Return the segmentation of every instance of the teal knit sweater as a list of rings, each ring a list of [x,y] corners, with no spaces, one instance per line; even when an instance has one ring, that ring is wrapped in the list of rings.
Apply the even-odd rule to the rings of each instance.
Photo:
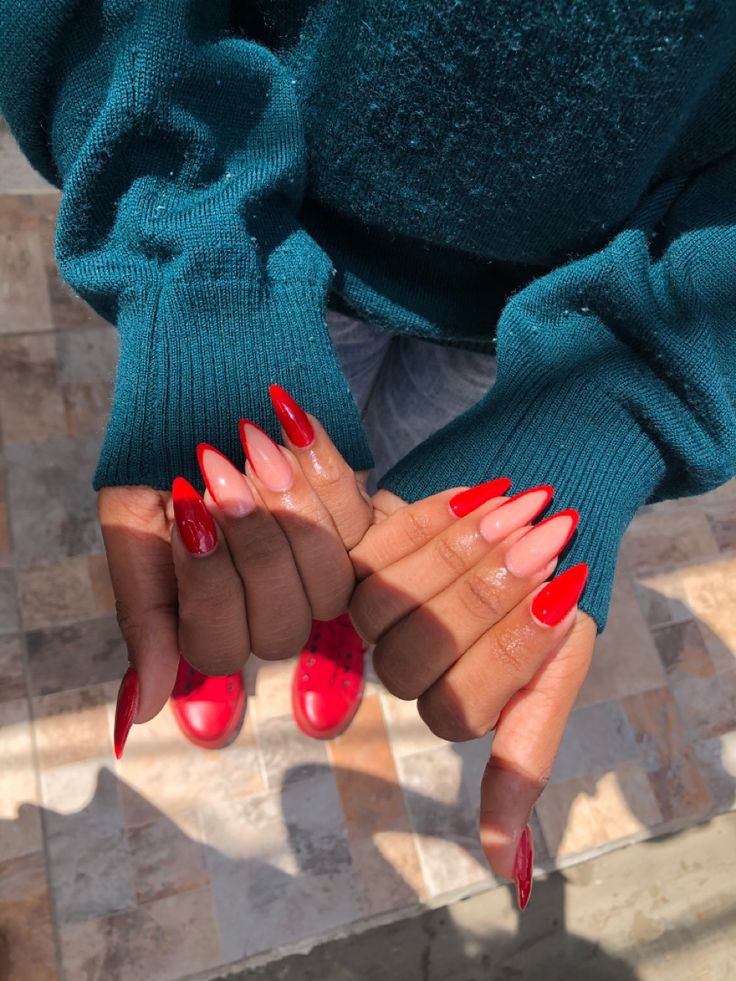
[[[604,625],[620,537],[640,504],[712,489],[736,472],[736,5],[730,0],[578,0],[125,0],[0,0],[0,106],[31,163],[63,190],[56,245],[61,274],[93,307],[119,326],[121,352],[113,407],[95,485],[143,483],[165,488],[177,473],[196,480],[195,446],[205,438],[239,461],[236,420],[245,414],[274,432],[265,387],[279,381],[322,420],[354,468],[372,463],[363,429],[325,328],[325,307],[330,301],[390,330],[498,352],[498,381],[487,396],[397,464],[382,484],[408,500],[445,488],[509,475],[516,491],[543,482],[556,485],[556,506],[581,509],[579,531],[561,567],[587,560],[592,573],[582,606]]]

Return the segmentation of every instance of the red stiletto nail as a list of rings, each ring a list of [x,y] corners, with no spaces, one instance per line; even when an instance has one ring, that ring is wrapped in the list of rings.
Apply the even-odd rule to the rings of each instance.
[[[117,698],[114,725],[114,751],[117,759],[121,758],[131,728],[138,709],[139,697],[139,681],[137,671],[131,665],[126,672],[121,682]]]
[[[531,608],[532,615],[541,623],[550,626],[556,626],[577,603],[586,583],[589,569],[586,563],[581,563],[562,573],[545,586],[534,598]]]
[[[186,548],[193,554],[205,554],[213,550],[217,542],[216,526],[202,498],[192,485],[185,478],[177,477],[172,484],[172,497],[176,522],[182,540]]]
[[[547,507],[546,506],[554,495],[554,487],[551,485],[540,485],[521,492],[511,497],[504,501],[501,507],[505,507],[512,502],[526,495],[542,491],[546,491],[547,495],[547,499],[543,507]]]
[[[514,869],[514,875],[517,891],[517,902],[521,912],[525,909],[530,899],[532,888],[533,864],[534,849],[531,828],[527,824],[522,832],[515,856]]]
[[[460,492],[451,498],[449,505],[454,514],[459,517],[467,515],[487,501],[503,495],[511,485],[511,481],[505,477],[489,481]]]
[[[549,516],[536,524],[533,529],[534,530],[561,516],[569,516],[573,522],[563,543],[559,548],[556,554],[559,555],[565,548],[569,542],[577,527],[579,522],[579,512],[574,508],[568,508]]]
[[[269,393],[274,409],[286,435],[293,445],[300,448],[308,447],[314,440],[314,432],[311,424],[305,412],[291,396],[282,388],[273,383],[269,388]]]

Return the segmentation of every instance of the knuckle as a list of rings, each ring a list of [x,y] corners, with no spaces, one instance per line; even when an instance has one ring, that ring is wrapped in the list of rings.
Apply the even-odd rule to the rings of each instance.
[[[510,633],[501,631],[489,635],[490,656],[495,662],[500,664],[514,675],[521,675],[525,673],[526,659],[524,646]]]
[[[498,587],[493,576],[487,573],[476,571],[470,573],[461,580],[461,586],[460,597],[467,611],[476,618],[495,623],[503,614],[502,602]]]
[[[449,538],[439,537],[434,541],[433,546],[434,559],[444,566],[451,572],[456,575],[463,573],[467,567],[467,559],[461,548],[456,542]]]
[[[431,536],[431,532],[429,520],[412,508],[409,507],[404,509],[403,518],[403,531],[410,544],[415,548],[417,548],[427,543]]]
[[[454,697],[446,694],[440,688],[437,692],[419,698],[418,709],[420,716],[433,733],[439,738],[452,742],[464,742],[484,737],[493,727],[472,718],[467,708]]]
[[[373,653],[373,665],[377,676],[389,693],[402,700],[408,701],[415,700],[422,692],[416,690],[416,686],[403,668],[401,661],[397,658],[388,645],[379,642]]]

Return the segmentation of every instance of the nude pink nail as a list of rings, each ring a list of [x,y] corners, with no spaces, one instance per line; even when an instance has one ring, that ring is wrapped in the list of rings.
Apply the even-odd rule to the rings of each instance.
[[[200,469],[210,494],[216,504],[228,517],[237,518],[247,515],[255,509],[256,503],[251,491],[242,473],[222,454],[209,444],[202,443],[197,446],[197,453]]]
[[[488,514],[481,520],[479,528],[481,536],[492,545],[501,541],[512,532],[532,521],[544,508],[548,503],[554,492],[553,488],[547,484],[537,488],[533,488],[511,498],[495,510]]]
[[[568,509],[545,519],[512,545],[505,558],[505,566],[517,578],[527,578],[542,570],[564,549],[578,524],[579,514],[575,509]]]
[[[284,492],[290,488],[294,479],[292,466],[277,444],[262,430],[249,420],[241,420],[239,427],[240,438],[249,463],[256,475],[269,490],[276,492]]]

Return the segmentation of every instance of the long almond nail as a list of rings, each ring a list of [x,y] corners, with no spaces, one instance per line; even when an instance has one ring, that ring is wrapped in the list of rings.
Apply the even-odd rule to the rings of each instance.
[[[510,488],[512,482],[507,478],[499,478],[467,489],[452,497],[449,503],[450,508],[456,516],[462,517],[470,513],[488,501],[501,496]]]
[[[544,508],[548,503],[554,492],[552,486],[544,485],[537,488],[533,488],[511,498],[481,520],[479,528],[481,536],[491,544],[495,544],[503,539],[513,531],[531,522]]]
[[[578,524],[579,514],[575,509],[567,509],[540,522],[519,540],[512,545],[506,555],[505,564],[508,570],[517,578],[528,578],[545,568],[567,545]]]
[[[290,442],[298,448],[307,448],[314,440],[314,431],[307,415],[298,403],[279,385],[273,384],[269,388],[269,394],[275,411],[282,427]]]
[[[586,563],[580,563],[562,573],[548,583],[534,598],[531,605],[531,613],[540,623],[546,626],[555,626],[560,623],[569,612],[576,606],[586,584],[588,573],[588,567]]]
[[[525,909],[531,896],[533,876],[533,863],[534,853],[532,832],[530,826],[526,825],[522,832],[515,856],[514,875],[517,891],[517,902],[521,912]]]
[[[241,441],[248,460],[256,475],[269,490],[276,492],[284,492],[292,486],[294,475],[291,464],[279,447],[265,432],[249,420],[241,420],[239,427]]]
[[[117,697],[114,726],[114,751],[117,759],[121,758],[131,728],[138,709],[140,689],[138,675],[135,669],[131,665],[126,672],[122,680]]]
[[[208,444],[203,443],[198,445],[197,452],[200,469],[210,494],[217,505],[228,517],[238,518],[248,514],[256,508],[256,502],[243,474],[220,452]]]
[[[217,545],[217,533],[215,524],[201,496],[185,478],[176,477],[172,486],[172,498],[176,523],[182,542],[190,553],[200,555],[210,553]]]

